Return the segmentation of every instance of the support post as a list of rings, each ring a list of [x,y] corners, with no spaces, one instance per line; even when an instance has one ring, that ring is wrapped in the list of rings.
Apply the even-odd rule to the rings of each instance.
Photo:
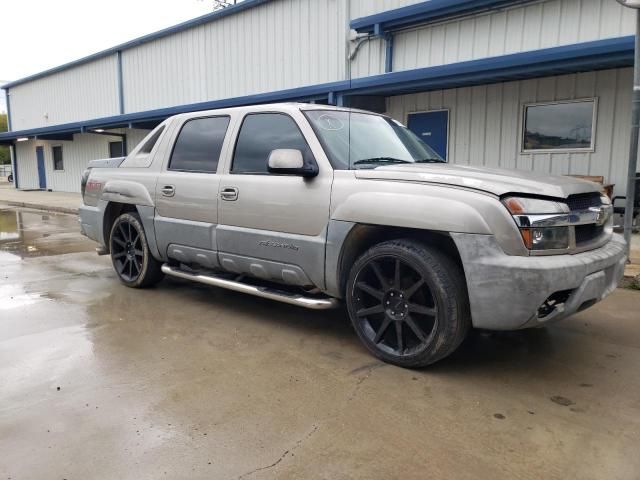
[[[634,74],[632,98],[632,111],[631,134],[627,179],[626,201],[624,221],[624,237],[627,244],[627,250],[630,254],[633,214],[633,209],[635,201],[635,186],[640,128],[640,10],[636,10],[636,27],[635,42],[634,65]]]

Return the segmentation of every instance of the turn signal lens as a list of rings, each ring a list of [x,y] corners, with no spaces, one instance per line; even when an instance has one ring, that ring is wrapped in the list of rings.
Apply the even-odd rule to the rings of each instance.
[[[524,197],[507,197],[502,200],[502,202],[512,215],[533,214],[545,214],[566,213],[570,212],[567,203],[550,200]]]

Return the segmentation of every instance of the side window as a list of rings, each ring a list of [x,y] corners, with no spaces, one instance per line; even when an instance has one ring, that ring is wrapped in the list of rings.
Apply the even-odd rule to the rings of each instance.
[[[164,125],[163,127],[158,128],[145,143],[138,153],[149,154],[152,150],[164,130]]]
[[[53,146],[53,147],[52,148],[53,164],[54,170],[60,170],[58,171],[64,170],[63,151],[61,145]]]
[[[173,150],[168,169],[173,170],[216,173],[218,162],[227,128],[230,121],[229,117],[209,117],[190,120],[184,124],[178,136]]]
[[[307,143],[294,120],[289,115],[274,113],[248,114],[244,120],[237,141],[231,171],[233,173],[256,173],[261,174],[268,173],[268,159],[272,150],[279,149],[297,149],[301,151],[306,164],[314,162],[313,156]]]

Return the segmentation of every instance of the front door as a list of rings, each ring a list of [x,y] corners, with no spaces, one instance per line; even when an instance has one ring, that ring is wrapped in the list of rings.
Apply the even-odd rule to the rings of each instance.
[[[161,255],[186,263],[197,263],[210,268],[217,268],[216,241],[215,231],[218,220],[218,194],[220,178],[217,172],[220,155],[226,145],[225,141],[230,120],[229,116],[217,116],[188,119],[182,126],[175,141],[173,151],[158,178],[156,189],[156,207],[155,226],[157,242]]]
[[[447,159],[447,152],[449,114],[448,110],[433,111],[414,113],[410,113],[408,117],[408,128],[427,144],[446,161]]]
[[[39,187],[41,189],[46,189],[46,175],[45,166],[44,151],[42,146],[37,146],[36,149],[37,167],[38,171]]]
[[[308,125],[304,134],[294,119],[286,113],[252,113],[245,116],[242,122],[228,173],[223,176],[220,193],[220,223],[217,236],[220,262],[225,269],[239,273],[247,273],[261,278],[302,285],[313,284],[319,286],[324,283],[324,254],[326,230],[329,216],[330,194],[333,172],[326,164],[316,161],[322,152],[313,153],[308,139],[313,140],[316,149],[320,148]],[[305,163],[318,163],[320,173],[314,178],[268,173],[268,157],[274,149],[292,149],[301,150]]]

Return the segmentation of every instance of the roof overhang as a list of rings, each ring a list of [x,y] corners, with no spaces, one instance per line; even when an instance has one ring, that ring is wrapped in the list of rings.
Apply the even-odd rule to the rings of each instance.
[[[489,11],[520,4],[529,3],[536,0],[430,0],[352,20],[350,24],[351,28],[361,33],[367,33],[381,35],[386,32],[404,29],[419,25],[467,15]]]
[[[203,102],[60,125],[10,132],[0,133],[0,143],[10,143],[21,137],[40,137],[47,135],[80,133],[91,129],[136,128],[148,128],[141,125],[154,125],[175,114],[222,108],[289,101],[311,101],[353,95],[377,95],[392,96],[416,92],[502,82],[547,76],[629,66],[633,65],[634,49],[634,36],[594,41],[437,66],[389,73],[355,79],[233,98]]]

